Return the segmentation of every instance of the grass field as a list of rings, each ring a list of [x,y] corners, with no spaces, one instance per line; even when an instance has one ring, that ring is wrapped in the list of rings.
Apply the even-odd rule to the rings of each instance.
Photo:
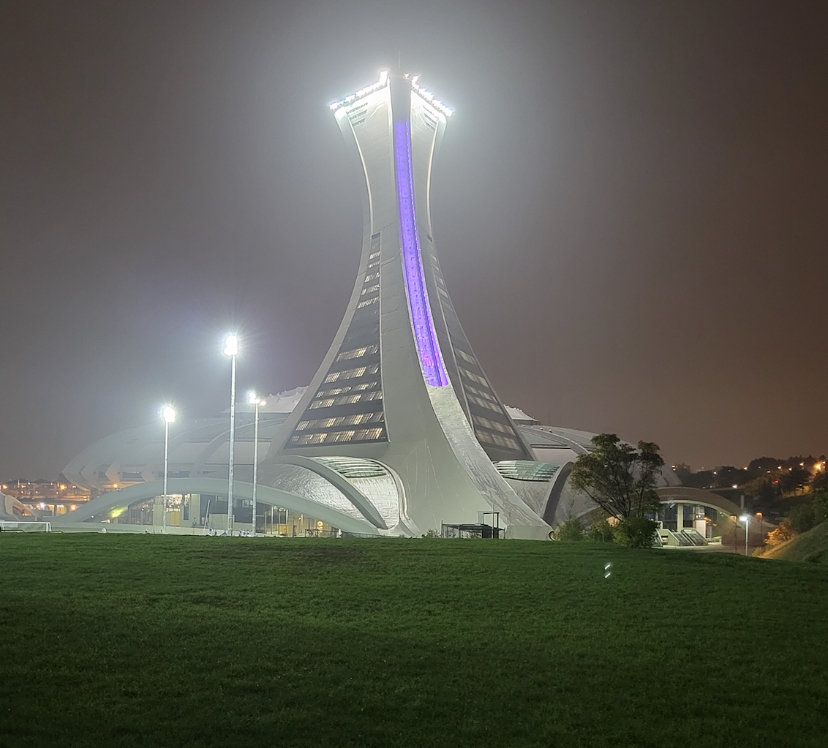
[[[825,746],[828,732],[828,634],[828,570],[824,566],[680,551],[634,551],[608,546],[510,541],[248,539],[100,534],[4,534],[0,535],[0,746],[21,746],[743,746]]]
[[[812,563],[828,564],[828,522],[823,522],[810,530],[780,545],[765,551],[762,557],[770,559],[779,559],[795,561],[806,561]]]

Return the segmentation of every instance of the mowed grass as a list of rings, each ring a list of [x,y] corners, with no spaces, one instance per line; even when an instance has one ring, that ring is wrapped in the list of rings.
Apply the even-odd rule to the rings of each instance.
[[[252,539],[101,534],[16,535],[0,534],[0,746],[17,746],[747,746],[824,746],[828,729],[828,570],[824,566],[680,551],[632,551],[609,546],[510,541]]]
[[[776,559],[796,561],[806,561],[812,563],[828,564],[828,522],[823,522],[806,532],[796,536],[790,540],[766,551],[762,556],[767,559]]]

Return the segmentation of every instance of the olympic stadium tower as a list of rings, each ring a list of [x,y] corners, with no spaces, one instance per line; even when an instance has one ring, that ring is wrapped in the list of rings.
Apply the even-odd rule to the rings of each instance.
[[[407,534],[450,523],[476,522],[480,512],[497,512],[513,537],[545,537],[550,527],[518,495],[502,474],[539,464],[484,373],[462,329],[446,289],[435,248],[430,212],[432,163],[452,111],[419,86],[415,76],[382,74],[378,82],[330,105],[347,145],[363,175],[364,236],[359,272],[344,319],[325,358],[302,399],[271,444],[268,463],[281,463],[296,455],[315,459],[345,456],[379,463],[393,473],[400,497],[397,530]]]
[[[364,220],[362,253],[355,286],[336,337],[310,385],[268,400],[261,436],[241,404],[234,434],[234,501],[227,504],[230,450],[228,422],[225,416],[177,422],[169,444],[169,468],[157,423],[102,438],[79,455],[63,471],[70,480],[101,495],[54,521],[80,530],[87,523],[104,523],[121,531],[138,531],[150,524],[165,531],[198,532],[219,528],[292,535],[316,531],[417,536],[445,525],[499,525],[508,537],[545,538],[559,518],[571,461],[589,447],[589,434],[544,427],[518,410],[509,411],[494,392],[461,327],[446,288],[435,249],[429,204],[433,160],[451,111],[418,85],[416,77],[383,74],[378,82],[330,106],[360,173]],[[254,485],[254,455],[266,456],[260,459]]]

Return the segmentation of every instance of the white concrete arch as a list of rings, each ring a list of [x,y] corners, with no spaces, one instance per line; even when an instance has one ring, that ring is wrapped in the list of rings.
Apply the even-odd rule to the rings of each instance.
[[[377,535],[377,528],[368,521],[349,516],[332,508],[287,491],[259,484],[256,491],[257,502],[288,509],[310,516],[349,533]],[[154,481],[137,484],[104,494],[96,499],[78,507],[75,511],[51,520],[55,525],[83,523],[93,519],[101,521],[109,518],[113,509],[124,507],[159,496],[163,493],[163,481]],[[169,478],[168,489],[169,494],[207,494],[227,496],[228,482],[220,478]],[[253,484],[245,481],[234,481],[234,498],[251,500],[253,495]]]

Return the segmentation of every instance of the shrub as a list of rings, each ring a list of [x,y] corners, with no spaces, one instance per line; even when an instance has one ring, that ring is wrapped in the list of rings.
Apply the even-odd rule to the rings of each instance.
[[[789,511],[788,516],[790,526],[794,533],[799,534],[806,532],[814,527],[817,522],[814,504],[811,502],[795,506]]]
[[[613,529],[615,542],[621,545],[632,548],[649,548],[653,546],[658,525],[656,521],[642,517],[629,517],[619,521]]]
[[[791,527],[790,520],[784,518],[780,523],[776,529],[768,533],[765,543],[767,546],[772,547],[779,545],[793,538],[796,534]]]
[[[579,541],[583,540],[584,533],[582,524],[578,518],[572,517],[561,523],[555,530],[555,539],[565,541]]]
[[[603,542],[605,543],[614,541],[614,532],[606,517],[593,523],[589,528],[586,534],[586,539],[595,542]]]
[[[828,490],[816,490],[813,499],[813,504],[815,516],[815,523],[818,524],[824,521],[828,516]]]

